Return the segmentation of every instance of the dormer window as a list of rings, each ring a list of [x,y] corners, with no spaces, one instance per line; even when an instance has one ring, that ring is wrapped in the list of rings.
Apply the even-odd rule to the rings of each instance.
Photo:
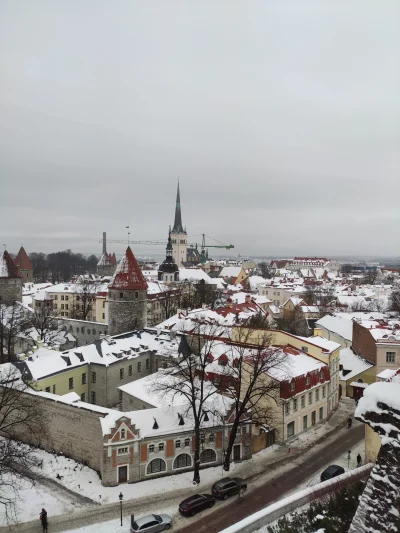
[[[126,438],[126,431],[125,429],[121,429],[120,436],[121,434],[121,440]]]
[[[306,385],[310,385],[310,378],[308,375],[306,378]]]
[[[120,295],[120,299],[123,299],[123,292],[121,292]]]
[[[292,381],[290,384],[290,389],[292,393],[295,389],[295,383]]]

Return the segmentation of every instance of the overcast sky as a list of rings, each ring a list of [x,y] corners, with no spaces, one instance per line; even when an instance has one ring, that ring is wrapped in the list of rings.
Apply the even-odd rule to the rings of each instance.
[[[292,0],[180,0],[4,0],[0,3],[1,145],[0,243],[16,253],[22,241],[28,251],[55,251],[68,248],[85,253],[100,252],[102,230],[111,238],[124,239],[129,220],[133,239],[165,239],[173,219],[177,180],[180,176],[183,221],[193,243],[201,232],[235,246],[235,253],[259,255],[400,255],[400,3],[396,0]],[[134,246],[136,255],[163,250]],[[122,252],[123,245],[109,245],[109,251]]]

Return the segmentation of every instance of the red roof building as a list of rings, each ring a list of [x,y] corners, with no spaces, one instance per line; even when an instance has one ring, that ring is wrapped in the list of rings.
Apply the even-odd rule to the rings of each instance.
[[[0,257],[0,278],[23,278],[17,266],[12,258],[9,253],[5,250],[2,257]]]
[[[148,286],[146,281],[134,255],[130,247],[128,245],[125,255],[121,260],[117,268],[109,285],[109,289],[126,290],[147,290]]]

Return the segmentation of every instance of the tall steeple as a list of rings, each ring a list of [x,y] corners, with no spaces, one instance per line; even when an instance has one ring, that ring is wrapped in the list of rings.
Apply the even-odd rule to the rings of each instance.
[[[180,191],[179,182],[178,180],[177,194],[176,201],[175,216],[174,223],[172,231],[172,233],[185,233],[187,232],[183,229],[181,212],[180,195]]]

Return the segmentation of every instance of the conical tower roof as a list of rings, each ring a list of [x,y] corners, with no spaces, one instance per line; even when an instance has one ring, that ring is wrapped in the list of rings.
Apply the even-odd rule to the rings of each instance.
[[[185,233],[187,232],[183,229],[182,220],[181,210],[180,197],[180,193],[179,180],[178,183],[176,202],[175,215],[173,230],[172,228],[172,233]]]
[[[146,290],[148,287],[147,283],[130,247],[128,245],[125,255],[120,261],[109,285],[109,289],[130,290]]]
[[[12,258],[6,249],[1,257],[0,255],[0,278],[23,278],[17,266]]]
[[[33,268],[32,263],[23,246],[22,245],[15,260],[16,265],[22,270],[33,270]]]

